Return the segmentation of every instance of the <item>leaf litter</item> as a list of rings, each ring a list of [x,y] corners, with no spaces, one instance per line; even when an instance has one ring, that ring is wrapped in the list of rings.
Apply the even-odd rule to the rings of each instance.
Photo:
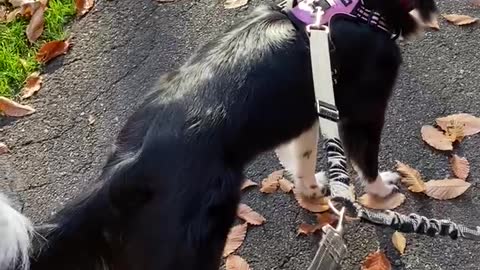
[[[231,228],[229,233],[227,237],[226,243],[223,252],[223,257],[227,257],[228,256],[234,252],[242,245],[244,240],[246,236],[248,225],[247,223],[242,223],[244,224],[237,225]]]
[[[406,245],[406,240],[405,236],[401,233],[397,231],[395,231],[392,236],[392,242],[394,246],[401,255],[402,255],[405,253]]]
[[[411,167],[399,161],[397,161],[397,170],[400,174],[402,176],[401,181],[404,185],[405,184],[410,191],[416,193],[420,192],[424,192],[426,188],[421,176],[419,172]]]
[[[226,270],[249,270],[251,269],[247,261],[241,257],[237,255],[229,255],[226,260],[225,267],[226,265]]]
[[[34,72],[28,76],[25,82],[25,86],[23,88],[21,92],[21,99],[25,99],[30,97],[40,90],[41,86],[43,82],[43,78],[41,77],[39,72]]]
[[[471,185],[471,184],[461,179],[445,179],[443,180],[431,180],[425,183],[426,189],[425,194],[435,199],[442,200],[447,200],[455,198],[463,194]]]
[[[249,187],[256,186],[258,186],[258,184],[249,179],[245,179],[245,180],[241,188],[241,190],[243,190]]]
[[[456,14],[442,14],[443,17],[449,22],[457,26],[464,26],[473,24],[478,22],[479,19],[477,18],[466,15]]]
[[[363,270],[390,270],[392,269],[391,264],[387,257],[386,256],[381,250],[374,252],[369,254],[362,263],[361,268]]]
[[[467,159],[463,157],[461,157],[455,154],[451,157],[450,161],[452,169],[453,172],[455,176],[463,180],[466,180],[468,176],[470,171],[470,167],[469,163]]]
[[[383,198],[367,193],[363,195],[358,199],[359,203],[368,208],[379,210],[391,210],[396,208],[403,204],[406,198],[404,194],[396,192],[384,198]]]
[[[58,40],[49,42],[43,45],[37,53],[36,57],[37,61],[38,61],[42,63],[46,63],[55,58],[63,54],[66,54],[69,49],[71,44],[70,43],[69,39],[65,39],[67,40]]]
[[[6,116],[17,117],[21,117],[29,115],[34,113],[35,109],[32,107],[28,105],[23,105],[14,101],[4,97],[0,97],[0,113],[2,113],[6,115]]]
[[[266,222],[266,220],[263,216],[256,212],[246,204],[240,203],[237,210],[237,216],[242,219],[246,222],[251,225],[261,225]]]

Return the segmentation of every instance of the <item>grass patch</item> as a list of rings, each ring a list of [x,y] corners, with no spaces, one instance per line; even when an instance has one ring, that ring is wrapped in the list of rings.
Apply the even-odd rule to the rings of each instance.
[[[33,72],[39,70],[41,66],[35,59],[36,52],[42,44],[54,40],[62,39],[67,37],[64,27],[75,16],[75,6],[73,0],[50,0],[45,15],[45,26],[43,34],[35,44],[30,44],[27,39],[26,34],[26,29],[28,24],[28,20],[18,18],[14,21],[7,24],[0,22],[0,96],[11,97],[17,95],[27,76]]]

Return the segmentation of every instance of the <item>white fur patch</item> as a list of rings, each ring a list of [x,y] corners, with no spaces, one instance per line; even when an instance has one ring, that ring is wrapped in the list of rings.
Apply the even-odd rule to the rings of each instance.
[[[4,195],[0,193],[0,269],[5,270],[11,269],[13,270],[15,265],[19,265],[19,268],[14,269],[27,270],[29,267],[29,253],[31,242],[31,238],[33,231],[33,226],[29,219],[11,207],[8,200]]]
[[[367,193],[376,195],[382,197],[386,197],[391,194],[393,190],[397,188],[395,184],[398,180],[400,178],[398,174],[396,173],[391,172],[387,171],[388,172],[381,172],[377,177],[375,181],[371,183],[367,183],[365,189]]]

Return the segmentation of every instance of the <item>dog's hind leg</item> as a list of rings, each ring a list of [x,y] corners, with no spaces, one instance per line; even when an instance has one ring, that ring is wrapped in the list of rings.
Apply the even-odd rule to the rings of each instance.
[[[348,158],[359,175],[359,178],[364,181],[366,192],[382,197],[389,196],[396,187],[395,183],[399,180],[399,175],[392,172],[378,172],[378,158],[383,120],[379,119],[374,119],[379,121],[364,122],[348,121],[342,121],[341,128],[342,140],[346,149]]]
[[[317,179],[325,180],[325,178],[320,176],[322,174],[315,175],[317,150],[317,146],[319,135],[319,131],[318,120],[313,125],[313,126],[296,138],[287,143],[280,146],[275,150],[277,156],[284,167],[293,177],[295,184],[295,189],[302,195],[306,197],[319,197],[324,196],[327,190],[325,181],[319,181]]]

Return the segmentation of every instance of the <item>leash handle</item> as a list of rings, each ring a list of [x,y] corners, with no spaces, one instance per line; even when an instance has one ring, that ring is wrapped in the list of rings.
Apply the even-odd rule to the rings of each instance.
[[[341,263],[347,252],[347,247],[341,232],[329,225],[327,225],[322,228],[323,233],[322,238],[320,245],[312,262],[308,269],[309,270],[336,270],[341,269]]]

